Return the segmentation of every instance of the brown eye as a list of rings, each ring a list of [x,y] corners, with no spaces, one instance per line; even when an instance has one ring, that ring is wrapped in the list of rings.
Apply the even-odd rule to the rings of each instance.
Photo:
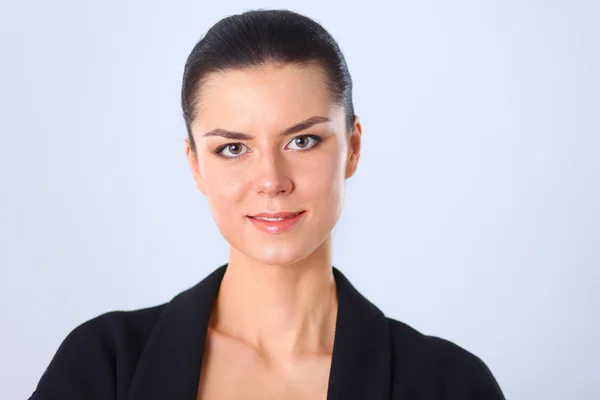
[[[294,142],[297,147],[302,148],[306,147],[308,145],[309,141],[307,137],[298,137],[294,139]]]
[[[245,153],[247,149],[245,145],[240,143],[231,143],[221,147],[215,152],[226,158],[235,158]]]
[[[236,155],[240,154],[242,152],[242,148],[241,145],[237,144],[232,144],[228,146],[229,150],[229,153]]]
[[[321,142],[321,137],[314,135],[301,135],[303,136],[298,136],[294,138],[288,143],[287,147],[296,150],[307,150],[316,146]]]

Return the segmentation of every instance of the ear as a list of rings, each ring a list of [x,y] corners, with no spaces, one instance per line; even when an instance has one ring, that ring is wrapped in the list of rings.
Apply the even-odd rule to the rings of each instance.
[[[353,129],[351,134],[348,140],[348,155],[347,159],[346,166],[345,178],[347,179],[354,175],[357,168],[360,156],[361,145],[362,127],[358,116],[355,116],[354,120]]]
[[[185,138],[185,151],[186,157],[188,161],[192,175],[198,189],[202,194],[206,195],[206,189],[205,184],[200,171],[197,157],[196,152],[192,150],[191,144],[189,138]]]

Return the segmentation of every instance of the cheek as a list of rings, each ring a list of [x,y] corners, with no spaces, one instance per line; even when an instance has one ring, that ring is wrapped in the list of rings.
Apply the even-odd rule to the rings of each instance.
[[[242,174],[235,168],[224,168],[223,166],[213,165],[215,163],[206,163],[203,174],[207,199],[216,220],[224,220],[237,214],[231,212],[236,209],[236,206],[242,203],[243,199],[248,192],[248,182],[244,180],[244,174]]]
[[[336,152],[320,160],[306,173],[303,180],[306,191],[310,193],[310,197],[315,200],[318,206],[325,208],[331,213],[331,208],[336,208],[341,207],[343,201],[344,191],[344,167],[341,162],[341,158]]]

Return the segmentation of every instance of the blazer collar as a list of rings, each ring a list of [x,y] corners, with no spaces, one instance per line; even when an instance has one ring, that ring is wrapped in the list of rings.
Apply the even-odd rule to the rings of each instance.
[[[129,392],[129,400],[152,400],[157,399],[196,400],[205,341],[211,311],[228,264],[218,268],[195,286],[180,294],[167,304],[155,326],[141,355]],[[389,399],[391,394],[392,354],[390,332],[386,317],[380,310],[359,293],[339,270],[333,267],[338,294],[338,310],[327,400],[368,399]]]

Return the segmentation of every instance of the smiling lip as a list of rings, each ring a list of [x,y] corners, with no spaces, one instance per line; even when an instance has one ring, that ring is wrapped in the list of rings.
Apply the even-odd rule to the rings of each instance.
[[[267,213],[261,213],[250,216],[248,218],[256,228],[266,233],[275,234],[282,233],[290,229],[300,221],[305,213],[305,211],[298,212],[289,212]]]

